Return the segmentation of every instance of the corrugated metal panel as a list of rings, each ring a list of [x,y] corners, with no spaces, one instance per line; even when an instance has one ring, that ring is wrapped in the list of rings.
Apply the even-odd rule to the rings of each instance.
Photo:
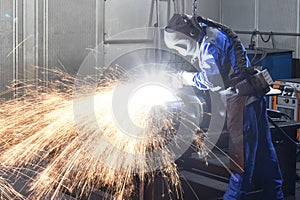
[[[35,78],[35,68],[36,64],[35,55],[36,51],[35,46],[35,39],[39,33],[35,32],[36,24],[35,18],[36,16],[35,4],[35,0],[28,0],[23,3],[23,20],[24,40],[25,40],[23,45],[24,55],[24,75],[23,79],[27,81],[26,82],[34,83]]]
[[[300,33],[300,0],[297,0],[297,14],[298,12],[297,19],[297,33]],[[295,57],[299,59],[300,59],[300,37],[297,37],[296,45],[297,47],[296,51],[296,55]]]
[[[134,0],[109,0],[111,1],[105,1],[104,13],[105,12],[104,24],[105,39],[109,44],[105,46],[105,64],[110,64],[112,60],[126,52],[136,49],[150,47],[161,48],[164,44],[162,41],[162,33],[156,27],[162,28],[166,26],[167,22],[172,15],[177,12],[182,13],[187,9],[187,1],[181,0],[142,0],[138,1]],[[144,41],[152,38],[156,44],[146,44],[150,41]],[[127,40],[136,40],[135,44],[131,42]],[[128,7],[132,9],[123,9]]]
[[[13,80],[13,56],[9,53],[12,51],[13,47],[13,22],[14,24],[15,20],[13,17],[13,1],[9,0],[1,0],[0,3],[0,39],[1,43],[0,48],[0,94],[5,90],[6,90],[6,86]],[[0,99],[1,98],[7,98],[12,97],[12,96],[11,92],[10,94],[0,95]]]
[[[275,32],[296,32],[297,14],[297,0],[285,0],[284,2],[281,0],[260,0],[259,3],[259,29],[262,31],[271,31],[271,30]]]
[[[255,28],[255,2],[254,0],[250,1],[230,0],[225,0],[227,1],[222,2],[222,22],[230,27],[235,30],[242,30],[253,31]],[[250,41],[250,35],[239,35],[240,38],[244,45],[247,47]]]
[[[157,25],[163,28],[166,24],[170,15],[174,13],[175,8],[179,7],[179,0],[174,1],[168,0],[163,1],[153,0],[142,0],[138,1],[132,0],[124,0],[122,1],[116,0],[105,1],[104,13],[105,11],[104,24],[105,40],[111,44],[105,45],[105,64],[108,65],[117,57],[131,50],[141,48],[145,48],[148,44],[144,41],[148,39],[153,39],[155,34],[158,42],[162,38],[161,32],[157,31]],[[128,42],[128,40],[140,40],[137,42]],[[157,43],[158,49],[161,43]],[[129,7],[132,9],[123,9]]]
[[[151,22],[150,27],[154,25],[157,22],[156,17],[156,0],[141,0],[137,1],[133,0],[111,0],[105,2],[105,31],[107,38],[114,37],[119,33],[128,30],[136,29],[137,28],[148,27],[148,23]],[[165,1],[158,1],[160,10],[164,12],[159,12],[160,18],[166,20],[167,16],[167,12],[166,8],[167,2]],[[127,7],[129,9],[123,9]],[[152,18],[150,17],[152,13]],[[162,23],[159,24],[162,25]]]
[[[209,18],[219,22],[221,22],[220,9],[220,0],[198,0],[197,7],[198,7],[197,11],[198,14],[207,18]],[[192,5],[187,6],[191,8],[192,8]],[[193,1],[189,1],[187,2],[191,2]]]
[[[260,31],[275,32],[291,32],[295,33],[299,32],[299,26],[300,22],[299,18],[300,12],[299,13],[300,7],[299,0],[289,0],[285,1],[277,0],[254,0],[250,1],[230,0],[222,2],[222,13],[223,23],[228,25],[236,30],[251,31],[255,29]],[[299,57],[299,53],[300,49],[299,44],[299,37],[285,36],[274,36],[274,42],[275,48],[290,49],[295,51],[294,57]],[[273,46],[271,42],[265,43],[258,37],[256,37],[257,45],[260,47],[268,47],[272,48]],[[251,35],[242,35],[241,33],[240,37],[245,46],[249,44]],[[263,37],[267,40],[267,35]]]
[[[15,13],[15,28],[14,33],[15,31],[15,35],[14,42],[15,40],[13,55],[14,53],[15,61],[15,69],[14,74],[16,83],[17,82],[24,82],[24,48],[23,48],[25,43],[27,42],[27,38],[24,37],[24,29],[23,25],[24,19],[24,5],[22,1],[20,0],[15,0],[15,9],[14,7]],[[18,90],[18,93],[20,93],[20,87],[16,89]]]
[[[132,30],[137,28],[152,27],[156,26],[158,22],[158,26],[162,27],[166,26],[168,20],[172,15],[174,13],[187,13],[191,12],[191,1],[179,0],[138,0],[140,1],[132,0],[111,0],[109,1],[105,1],[105,32],[107,37],[115,37],[119,33],[128,30]],[[159,22],[156,21],[158,17]],[[125,8],[131,8],[129,9],[123,9]]]
[[[296,33],[297,31],[297,16],[299,14],[297,8],[297,0],[285,0],[284,2],[280,0],[260,0],[259,3],[259,18],[258,29],[261,31],[285,32],[291,32]],[[287,49],[297,49],[296,44],[297,38],[288,36],[274,36],[275,41],[274,42],[276,48]],[[259,46],[272,47],[272,43],[263,43],[260,39]]]
[[[249,1],[232,0],[228,0],[222,3],[222,19],[224,24],[226,24],[234,29],[247,30],[253,30],[254,25],[255,21],[255,0]]]
[[[48,64],[49,68],[56,68],[65,69],[69,73],[76,74],[82,62],[91,50],[88,49],[94,49],[96,42],[96,0],[87,0],[83,2],[82,0],[50,0],[48,3],[48,42]]]

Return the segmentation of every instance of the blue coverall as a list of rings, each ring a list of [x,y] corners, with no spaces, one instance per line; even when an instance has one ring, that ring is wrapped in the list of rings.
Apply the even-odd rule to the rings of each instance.
[[[243,106],[243,122],[242,120],[243,134],[243,152],[244,172],[233,172],[230,179],[228,189],[223,198],[226,200],[233,200],[242,199],[249,190],[252,182],[252,178],[254,174],[258,179],[259,184],[263,189],[263,200],[284,199],[282,188],[282,175],[279,167],[275,150],[271,140],[271,135],[268,123],[266,108],[266,102],[264,97],[252,96],[246,98],[245,104]],[[229,38],[219,30],[202,24],[203,30],[204,30],[199,42],[199,52],[197,52],[201,71],[196,74],[193,80],[198,88],[202,90],[207,90],[216,86],[214,83],[214,78],[217,74],[221,74],[226,86],[231,68],[235,74],[239,74],[239,70],[235,64],[235,57],[233,44],[231,39]],[[245,51],[244,49],[244,54],[246,57],[249,65],[250,65]]]

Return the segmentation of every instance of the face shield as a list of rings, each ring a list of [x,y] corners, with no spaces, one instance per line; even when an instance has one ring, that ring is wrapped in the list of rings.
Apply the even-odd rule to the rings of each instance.
[[[181,55],[185,56],[189,55],[193,56],[196,52],[198,44],[198,41],[202,33],[202,29],[198,24],[194,22],[192,16],[185,15],[179,14],[174,14],[171,19],[170,19],[166,28],[165,27],[164,36],[164,40],[168,48],[174,49],[178,51]]]
[[[198,42],[190,37],[178,32],[172,32],[164,31],[164,39],[165,43],[168,48],[176,50],[180,54],[184,56],[192,56],[196,53],[198,45]]]

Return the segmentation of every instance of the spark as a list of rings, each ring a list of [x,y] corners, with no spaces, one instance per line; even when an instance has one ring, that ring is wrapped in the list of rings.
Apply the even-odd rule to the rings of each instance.
[[[85,196],[96,190],[102,190],[116,199],[130,198],[137,188],[136,180],[152,180],[158,170],[162,175],[166,183],[169,195],[174,192],[178,199],[183,197],[179,173],[173,157],[173,153],[167,146],[168,141],[177,138],[173,120],[169,117],[171,113],[160,107],[141,107],[135,112],[131,111],[131,117],[141,121],[136,124],[143,124],[142,128],[136,129],[129,127],[122,129],[116,125],[115,120],[111,112],[114,89],[119,85],[126,86],[131,80],[124,82],[116,79],[122,70],[106,69],[107,73],[99,83],[95,93],[82,95],[74,99],[72,85],[76,78],[62,72],[56,72],[61,80],[54,83],[48,88],[25,87],[24,95],[15,99],[2,102],[0,106],[0,150],[1,154],[0,161],[4,167],[17,171],[24,170],[30,170],[30,166],[34,166],[37,170],[36,174],[30,181],[31,199],[57,199],[62,190],[75,195],[79,198]],[[162,159],[158,161],[148,155],[154,150],[160,150]],[[85,110],[89,103],[89,99],[94,99],[94,104],[92,112]],[[74,118],[74,103],[79,106],[78,113]],[[156,162],[160,162],[157,170],[152,170]],[[136,103],[138,98],[133,95],[131,100]],[[89,91],[90,84],[86,84],[83,88]],[[139,91],[137,96],[145,96],[143,92]],[[132,137],[132,135],[142,135],[143,137]],[[94,114],[96,120],[90,117]],[[155,102],[156,106],[162,102]],[[0,178],[0,185],[3,185]],[[198,140],[199,144],[203,140]]]
[[[24,200],[25,198],[24,196],[15,190],[12,186],[5,178],[0,176],[0,199],[11,199]],[[0,168],[0,175],[5,174],[6,170],[4,168]]]
[[[6,13],[3,15],[7,18],[11,18],[10,14]]]
[[[29,39],[33,36],[32,34],[28,36],[22,41],[14,48],[8,53],[6,57],[8,57],[18,48]],[[14,22],[18,21],[16,20],[18,19],[14,18]]]

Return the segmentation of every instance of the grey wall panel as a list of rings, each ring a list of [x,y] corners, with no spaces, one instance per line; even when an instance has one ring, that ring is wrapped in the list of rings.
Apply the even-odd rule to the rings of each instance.
[[[90,49],[94,48],[96,44],[96,0],[87,0],[83,2],[82,0],[50,0],[48,4],[48,64],[49,68],[57,68],[64,69],[69,73],[76,74],[81,64],[90,51]]]
[[[234,0],[227,0],[222,2],[221,12],[222,14],[222,22],[227,25],[231,27],[234,30],[242,30],[253,31],[255,28],[255,0],[246,1]],[[249,44],[250,40],[250,35],[241,35],[243,34],[239,35],[239,37],[246,48]]]
[[[242,0],[244,1],[238,0],[227,0],[223,2],[222,3],[222,20],[224,24],[226,24],[234,29],[248,30],[252,30],[255,25],[255,1],[253,0],[248,1]]]
[[[220,0],[198,0],[198,2],[197,7],[198,7],[197,11],[198,15],[204,16],[205,17],[210,18],[216,21],[221,22],[220,9]],[[190,0],[189,2],[191,2]]]
[[[105,2],[105,32],[108,38],[116,35],[120,32],[137,28],[146,27],[148,26],[151,8],[151,0],[141,0],[137,1],[133,0],[111,0]],[[153,8],[153,12],[155,16],[156,6],[154,3]],[[154,15],[153,22],[151,26],[156,22]],[[161,5],[163,4],[159,3]]]
[[[297,0],[285,0],[284,2],[281,0],[260,0],[259,3],[259,30],[264,31],[285,32],[289,31],[290,32],[296,32],[297,14]]]
[[[300,15],[300,0],[288,0],[284,1],[278,0],[253,0],[249,1],[231,0],[222,1],[222,15],[223,23],[228,25],[236,30],[251,31],[255,30],[271,32],[286,32],[299,33]],[[274,36],[274,48],[289,49],[294,50],[294,57],[298,58],[300,57],[299,53],[300,49],[299,44],[299,37],[283,36]],[[268,47],[272,48],[273,46],[272,42],[267,43],[263,43],[259,36],[255,37],[257,46],[262,47]],[[242,41],[246,46],[249,44],[251,35],[242,35],[241,33],[240,37]],[[264,36],[265,40],[268,36]]]
[[[191,1],[179,0],[138,0],[140,1],[132,0],[111,0],[109,1],[105,1],[105,33],[108,38],[114,37],[121,32],[130,30],[138,28],[149,27],[154,27],[157,23],[157,18],[159,18],[158,26],[162,27],[166,26],[168,20],[172,15],[174,13],[191,13]],[[157,2],[159,7],[157,10]]]
[[[296,5],[297,9],[297,33],[300,33],[300,0],[297,0],[297,7]],[[295,50],[296,55],[295,57],[299,59],[300,59],[300,35],[298,38],[297,36],[296,43],[296,52]]]
[[[35,45],[37,35],[39,34],[36,32],[36,5],[36,0],[28,0],[23,3],[23,34],[26,41],[25,41],[23,45],[24,55],[24,79],[28,82],[34,83],[36,78],[35,73],[37,63],[36,62],[36,43]]]
[[[297,31],[297,17],[298,13],[297,8],[297,0],[285,0],[284,3],[280,0],[259,0],[259,17],[258,30],[262,31],[285,32],[289,32],[296,33]],[[296,50],[297,39],[296,37],[278,36],[274,36],[274,44],[276,48],[289,49]],[[259,46],[268,47],[272,47],[272,42],[266,43],[262,42],[262,40],[259,40]]]
[[[185,6],[185,1],[181,0],[167,0],[163,1],[159,0],[121,0],[123,1],[115,0],[105,1],[104,13],[105,12],[104,26],[105,38],[106,41],[116,40],[120,40],[124,41],[134,39],[132,40],[141,39],[152,39],[155,37],[154,41],[158,41],[155,47],[159,48],[162,44],[161,41],[162,33],[153,27],[162,27],[166,26],[168,20],[175,11],[176,10],[183,10]],[[121,44],[118,42],[111,44],[105,45],[105,64],[109,64],[117,57],[133,49],[140,48],[144,48],[148,45],[143,40],[138,43],[132,44],[134,43]]]
[[[296,37],[288,36],[276,36],[275,34],[274,38],[273,43],[271,39],[270,41],[266,43],[259,39],[257,44],[259,47],[272,48],[284,49],[288,49],[293,51],[293,57],[297,57],[296,53],[296,49],[300,47],[297,47],[297,39]],[[266,39],[269,37],[267,36],[262,36]]]
[[[6,86],[13,80],[13,56],[9,53],[12,51],[13,47],[13,23],[17,20],[13,18],[13,1],[9,0],[1,0],[0,3],[0,45],[0,94],[5,90],[6,90]],[[6,98],[11,97],[11,94],[7,94],[5,95],[0,95],[0,99],[1,98]]]

